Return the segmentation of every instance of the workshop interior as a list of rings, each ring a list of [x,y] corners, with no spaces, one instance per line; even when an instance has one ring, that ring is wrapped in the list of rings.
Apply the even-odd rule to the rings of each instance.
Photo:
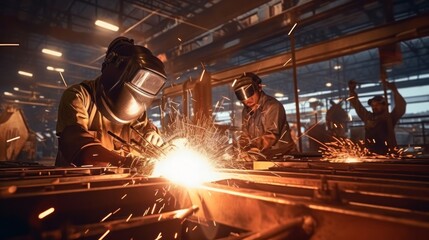
[[[2,0],[0,4],[0,72],[0,239],[220,239],[224,240],[247,239],[427,239],[429,235],[429,0],[198,0]],[[146,111],[148,119],[157,127],[165,142],[178,146],[172,149],[138,147],[142,163],[130,167],[114,166],[100,167],[89,165],[64,167],[54,166],[59,146],[56,128],[61,95],[69,86],[99,77],[109,43],[119,36],[133,39],[134,43],[148,48],[165,66],[166,82]],[[238,140],[242,129],[244,104],[237,99],[233,86],[244,72],[253,72],[261,78],[263,91],[278,100],[284,107],[292,138],[300,152],[289,153],[276,150],[252,154],[252,160],[243,160]],[[367,110],[374,95],[383,95],[391,111],[396,104],[393,92],[383,86],[383,81],[394,83],[406,102],[406,111],[394,127],[398,150],[388,154],[371,154],[362,146],[366,126],[350,102],[349,85],[351,80],[356,81],[359,99]],[[119,138],[122,145],[134,145]]]

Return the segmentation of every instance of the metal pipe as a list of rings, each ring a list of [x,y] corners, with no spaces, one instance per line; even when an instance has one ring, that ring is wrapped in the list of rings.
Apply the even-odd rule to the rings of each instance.
[[[297,72],[296,66],[295,51],[295,42],[294,31],[292,31],[290,35],[291,52],[292,60],[293,77],[294,89],[294,95],[296,111],[296,115],[297,133],[299,150],[302,151],[302,145],[301,134],[302,136],[301,129],[300,119],[299,100],[298,93]]]

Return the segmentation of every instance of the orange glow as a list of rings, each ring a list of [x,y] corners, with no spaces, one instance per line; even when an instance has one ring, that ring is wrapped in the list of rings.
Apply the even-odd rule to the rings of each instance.
[[[186,139],[180,139],[174,143],[175,148],[167,153],[165,157],[157,162],[154,170],[152,176],[160,177],[164,177],[175,183],[187,186],[198,186],[205,182],[213,181],[216,177],[216,173],[214,167],[207,157],[197,151],[186,145],[187,143]]]

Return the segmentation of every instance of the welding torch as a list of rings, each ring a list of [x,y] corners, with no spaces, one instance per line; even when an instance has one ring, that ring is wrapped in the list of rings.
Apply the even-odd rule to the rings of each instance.
[[[144,156],[143,151],[141,147],[136,147],[139,145],[135,140],[131,140],[134,144],[134,145],[129,143],[122,138],[110,131],[108,131],[108,134],[112,136],[114,139],[118,141],[125,146],[126,146],[134,150],[140,154],[142,156]],[[155,157],[159,157],[159,154],[151,149],[147,148],[147,149],[150,153],[151,156],[157,158]],[[151,145],[149,142],[147,143]]]

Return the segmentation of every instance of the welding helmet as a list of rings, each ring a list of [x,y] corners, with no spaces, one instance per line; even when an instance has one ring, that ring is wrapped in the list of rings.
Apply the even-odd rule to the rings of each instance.
[[[242,101],[246,100],[251,97],[258,91],[259,91],[259,85],[261,84],[261,80],[256,74],[249,72],[250,73],[245,73],[237,79],[234,85],[234,89],[235,95],[236,95],[238,100]]]
[[[142,115],[150,105],[165,83],[166,77],[163,63],[146,48],[141,46],[135,45],[132,40],[120,36],[111,43],[106,53],[106,57],[103,63],[101,75],[96,93],[96,103],[103,115],[111,121],[122,124],[132,122]]]
[[[371,106],[371,104],[373,101],[378,102],[382,104],[386,104],[386,101],[384,97],[380,95],[377,95],[372,98],[368,100],[368,105]]]

